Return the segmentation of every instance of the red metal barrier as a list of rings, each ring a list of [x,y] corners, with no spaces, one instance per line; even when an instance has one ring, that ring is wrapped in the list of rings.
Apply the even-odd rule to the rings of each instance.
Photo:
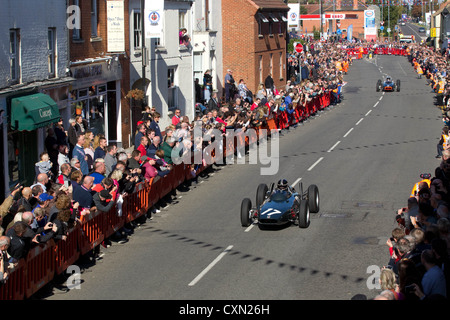
[[[60,240],[55,242],[55,262],[56,260],[55,270],[56,274],[60,274],[65,271],[67,267],[75,263],[78,259],[80,255],[80,251],[78,249],[78,241],[80,237],[81,228],[80,225],[76,225],[72,230],[70,230],[66,240]]]
[[[25,277],[26,280],[25,285],[25,296],[29,298],[40,289],[54,278],[55,272],[55,244],[52,238],[47,243],[38,245],[33,248],[31,248],[25,261],[26,266],[25,268],[26,272]]]
[[[122,228],[124,225],[125,220],[123,216],[124,211],[124,207],[122,202],[122,215],[118,216],[116,205],[115,205],[107,212],[103,212],[104,220],[104,228],[105,228],[103,233],[105,239],[109,237]],[[136,204],[139,204],[139,192],[135,192],[133,195],[133,199],[136,198]],[[125,197],[124,202],[127,201],[127,197]]]
[[[161,183],[161,187],[160,198],[162,198],[169,194],[173,189],[172,188],[172,183],[173,171],[167,175],[163,177],[160,177]]]
[[[160,199],[161,197],[161,193],[162,179],[158,176],[154,178],[149,182],[150,187],[149,196],[149,202],[153,205],[157,203]]]
[[[186,178],[185,174],[186,168],[185,168],[186,166],[183,162],[183,164],[181,164],[174,166],[172,170],[174,171],[174,183],[173,187],[175,188],[179,186],[184,183]]]
[[[21,259],[18,263],[16,267],[12,270],[8,278],[4,284],[0,284],[0,300],[23,300],[25,297],[25,285],[26,281],[25,277],[26,273],[26,267],[25,260]]]

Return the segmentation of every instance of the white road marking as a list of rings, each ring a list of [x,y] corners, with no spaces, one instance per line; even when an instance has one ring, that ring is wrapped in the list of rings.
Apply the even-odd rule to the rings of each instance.
[[[364,119],[365,118],[361,118],[356,124],[357,127]]]
[[[399,62],[397,62],[399,65],[404,74],[407,75],[407,74]]]
[[[318,159],[308,170],[308,171],[312,171],[316,165],[320,163],[324,158],[322,157]]]
[[[372,111],[373,110],[369,110],[365,115],[367,117]]]
[[[249,232],[253,227],[256,223],[252,223],[249,227],[246,228],[244,232]]]
[[[354,129],[355,128],[352,128],[342,137],[346,138]]]
[[[336,142],[338,143],[334,143],[336,144],[332,146],[327,152],[329,153],[334,150],[335,147],[340,144],[341,141]]]
[[[303,179],[301,177],[297,179],[291,186],[292,188],[296,188],[294,187]]]
[[[189,284],[189,286],[193,286],[215,266],[233,247],[233,245],[230,245],[212,262],[193,280]]]

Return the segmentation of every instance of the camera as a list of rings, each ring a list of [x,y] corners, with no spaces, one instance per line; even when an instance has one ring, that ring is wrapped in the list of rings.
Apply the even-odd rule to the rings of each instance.
[[[405,219],[403,211],[401,214],[397,214],[397,212],[394,214],[396,214],[395,219],[398,224],[404,227],[405,227]]]

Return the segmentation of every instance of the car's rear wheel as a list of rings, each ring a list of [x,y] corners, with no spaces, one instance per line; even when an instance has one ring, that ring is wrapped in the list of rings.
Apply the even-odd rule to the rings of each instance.
[[[376,91],[379,92],[381,89],[382,84],[381,80],[378,80],[377,83],[376,87]]]
[[[242,200],[241,207],[241,224],[243,227],[247,227],[250,226],[252,220],[251,217],[251,208],[252,206],[251,201],[249,198],[245,198]]]
[[[263,203],[266,198],[268,190],[268,186],[267,185],[263,183],[258,186],[256,194],[256,208],[258,208],[258,210]]]
[[[310,212],[315,213],[319,212],[319,206],[320,200],[318,187],[317,186],[313,184],[308,187],[308,203],[310,211]]]
[[[397,92],[400,92],[400,84],[401,84],[400,80],[397,80],[396,84],[396,88]]]
[[[298,217],[298,222],[299,228],[306,228],[309,226],[310,222],[310,214],[308,202],[304,200],[301,200],[299,208]]]

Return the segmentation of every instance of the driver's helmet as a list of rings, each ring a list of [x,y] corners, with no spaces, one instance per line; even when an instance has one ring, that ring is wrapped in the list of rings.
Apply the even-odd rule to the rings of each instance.
[[[288,181],[285,179],[280,179],[277,184],[277,189],[282,190],[287,190],[288,188]]]
[[[391,77],[388,76],[386,79],[386,81],[389,81],[387,82],[391,81]]]

